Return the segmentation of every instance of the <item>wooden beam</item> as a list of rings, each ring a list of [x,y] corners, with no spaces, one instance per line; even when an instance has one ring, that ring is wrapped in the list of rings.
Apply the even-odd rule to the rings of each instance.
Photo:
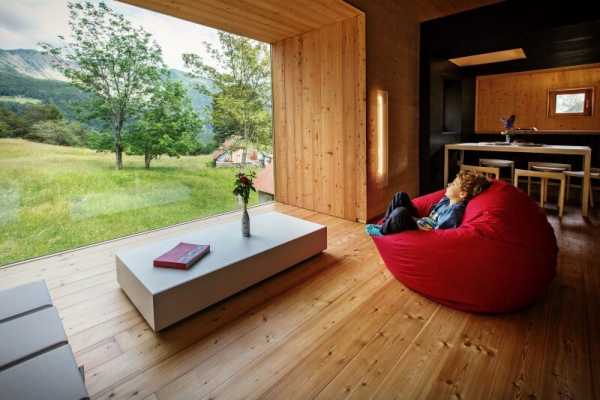
[[[333,23],[359,15],[361,12],[342,0],[297,0],[286,2],[275,0],[127,0],[120,0],[126,3],[214,28],[265,42],[272,43],[308,32]]]

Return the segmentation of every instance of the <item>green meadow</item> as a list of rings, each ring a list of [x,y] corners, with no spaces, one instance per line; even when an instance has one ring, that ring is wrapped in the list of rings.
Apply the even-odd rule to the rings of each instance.
[[[97,152],[88,149],[48,145],[17,139],[0,139],[0,265],[74,248],[156,228],[162,227],[239,208],[237,200],[232,193],[235,169],[214,168],[209,165],[210,156],[186,156],[179,158],[164,157],[153,161],[150,170],[145,170],[142,156],[124,156],[125,169],[118,171],[114,169],[114,154]],[[254,193],[250,203],[257,204],[258,198]]]

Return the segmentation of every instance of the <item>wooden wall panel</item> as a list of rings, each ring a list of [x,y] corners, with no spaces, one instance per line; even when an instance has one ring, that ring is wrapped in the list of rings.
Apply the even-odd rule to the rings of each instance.
[[[280,41],[272,45],[273,81],[275,172],[275,196],[277,201],[353,220],[366,221],[366,146],[364,16],[360,15],[304,34]]]
[[[493,75],[478,76],[476,80],[477,84],[476,92],[475,133],[498,133],[503,129],[499,118],[516,114],[516,127],[529,127],[534,126],[543,131],[562,133],[568,132],[581,133],[600,133],[600,65],[595,64],[582,66]],[[553,89],[591,87],[595,87],[594,111],[592,116],[572,116],[548,117],[548,90]]]

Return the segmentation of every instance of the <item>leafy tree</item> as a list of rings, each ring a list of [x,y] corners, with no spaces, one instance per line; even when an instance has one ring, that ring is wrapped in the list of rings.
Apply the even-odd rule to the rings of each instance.
[[[53,104],[31,104],[24,108],[23,112],[22,117],[28,125],[32,125],[39,122],[43,121],[54,120],[59,120],[63,119],[63,116],[59,109]]]
[[[101,152],[110,151],[114,149],[114,144],[113,138],[111,132],[91,130],[87,135],[86,146],[96,151]]]
[[[218,68],[207,64],[198,54],[184,54],[183,59],[192,76],[207,78],[211,85],[200,85],[199,90],[213,98],[209,111],[209,120],[219,144],[224,142],[228,138],[235,138],[240,148],[244,149],[242,163],[245,163],[248,145],[254,145],[265,150],[272,146],[270,83],[270,55],[267,45],[250,39],[219,31],[219,47],[214,47],[205,42],[208,54],[217,62]]]
[[[23,138],[39,142],[57,145],[70,146],[85,146],[88,133],[88,130],[80,124],[76,122],[70,122],[63,119],[58,120],[48,120],[37,123],[33,125],[28,133]]]
[[[0,121],[0,138],[10,137],[11,129],[11,128],[5,121],[1,120]]]
[[[55,47],[47,43],[41,44],[45,51],[53,56],[57,67],[75,86],[93,95],[87,104],[96,116],[101,116],[111,125],[116,159],[116,168],[121,169],[123,165],[122,157],[123,149],[123,132],[126,125],[143,107],[150,97],[154,86],[166,72],[160,47],[142,27],[136,27],[122,15],[109,8],[104,2],[95,3],[87,2],[69,2],[69,23],[72,40],[68,43],[63,36],[58,36],[65,44],[61,47]]]
[[[58,121],[63,119],[63,116],[59,109],[53,104],[21,104],[13,109],[18,111],[9,110],[10,102],[7,107],[0,105],[0,122],[4,123],[0,136],[7,137],[25,137],[31,130],[34,125],[40,122],[47,121]]]
[[[153,95],[148,107],[140,118],[132,127],[127,139],[131,152],[135,154],[144,154],[145,168],[150,168],[151,161],[164,154],[174,157],[187,154],[196,141],[195,136],[202,124],[193,108],[186,90],[180,82],[164,80]]]
[[[2,105],[0,105],[0,137],[22,137],[28,130],[26,122],[19,116],[14,112],[6,108]]]
[[[218,147],[217,143],[213,140],[211,140],[204,142],[197,140],[195,140],[193,144],[189,149],[189,154],[191,155],[210,154],[214,152]]]

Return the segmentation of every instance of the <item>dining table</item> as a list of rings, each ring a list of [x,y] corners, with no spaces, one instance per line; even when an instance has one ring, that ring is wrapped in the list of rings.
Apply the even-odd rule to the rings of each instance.
[[[587,146],[555,145],[550,145],[533,143],[483,142],[476,142],[472,143],[460,143],[446,144],[444,147],[444,186],[448,185],[449,163],[449,155],[450,151],[459,151],[459,158],[461,166],[464,160],[464,151],[488,152],[545,154],[552,155],[566,155],[579,156],[583,158],[583,189],[581,203],[581,213],[583,217],[587,217],[589,210],[589,201],[591,162],[591,148]]]

